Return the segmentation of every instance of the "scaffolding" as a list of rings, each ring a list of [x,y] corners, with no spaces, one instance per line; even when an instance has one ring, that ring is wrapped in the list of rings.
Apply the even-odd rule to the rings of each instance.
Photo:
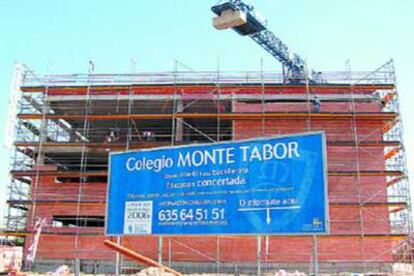
[[[315,262],[322,271],[330,272],[343,270],[389,272],[394,262],[412,263],[411,220],[411,206],[402,128],[394,66],[392,60],[373,72],[322,72],[323,83],[286,84],[282,74],[260,70],[244,72],[195,72],[176,61],[173,72],[121,74],[85,74],[37,76],[33,71],[20,65],[14,77],[12,102],[16,103],[15,127],[10,134],[15,145],[9,192],[6,236],[19,236],[26,249],[33,238],[33,229],[36,219],[43,218],[47,221],[40,240],[37,266],[53,266],[72,259],[74,266],[87,272],[115,272],[131,265],[103,247],[104,210],[106,202],[106,184],[109,152],[193,143],[204,143],[319,130],[326,131],[328,154],[329,195],[331,234],[327,236],[310,237],[219,237],[123,237],[117,242],[139,248],[141,253],[156,258],[181,271],[247,272],[258,271],[264,274],[277,268],[298,269],[307,272],[313,270]],[[321,102],[320,110],[315,110],[314,104],[315,96]],[[316,254],[319,260],[311,260]]]

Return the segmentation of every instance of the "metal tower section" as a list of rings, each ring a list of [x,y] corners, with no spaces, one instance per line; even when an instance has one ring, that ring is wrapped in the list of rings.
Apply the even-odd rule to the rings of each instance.
[[[312,79],[313,81],[317,81],[318,74],[316,72],[312,72],[311,77],[307,72],[305,61],[298,55],[290,52],[286,44],[285,44],[269,30],[266,25],[266,20],[262,19],[255,11],[253,6],[248,5],[239,0],[231,0],[225,3],[213,6],[211,9],[218,16],[213,19],[213,26],[217,29],[221,30],[231,28],[239,34],[243,36],[249,36],[283,65],[285,82],[286,81],[293,83],[303,82],[307,79]]]

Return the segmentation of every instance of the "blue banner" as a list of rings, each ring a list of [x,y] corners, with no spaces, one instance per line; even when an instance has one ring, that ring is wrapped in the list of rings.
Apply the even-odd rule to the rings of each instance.
[[[111,154],[108,188],[106,231],[106,235],[190,235],[211,234],[216,235],[236,234],[307,235],[329,233],[326,173],[326,145],[324,132],[314,132],[297,135],[209,144],[159,148]]]

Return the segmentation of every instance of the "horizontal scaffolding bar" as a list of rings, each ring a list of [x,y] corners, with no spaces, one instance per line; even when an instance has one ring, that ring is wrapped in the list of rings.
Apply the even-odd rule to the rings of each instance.
[[[151,95],[145,94],[123,95],[114,94],[106,95],[108,94],[88,95],[49,95],[44,98],[44,101],[49,102],[69,102],[86,101],[86,98],[91,101],[137,101],[184,100],[217,100],[224,101],[228,100],[241,101],[258,101],[258,94],[244,94],[240,93],[222,94],[212,93],[206,92],[208,93],[194,94],[186,95],[188,94],[157,94]],[[324,102],[372,102],[376,98],[363,94],[325,94],[315,91],[311,96],[317,96],[320,101]],[[309,95],[305,94],[283,94],[268,93],[260,95],[260,100],[284,102],[309,102]]]
[[[50,236],[61,235],[65,236],[67,235],[71,236],[75,235],[84,236],[95,236],[104,235],[103,230],[100,232],[95,232],[77,233],[76,231],[72,232],[63,232],[59,231],[53,232],[48,232],[46,231],[42,232],[42,236]],[[407,239],[407,234],[364,234],[364,238],[371,239],[389,239],[400,240],[402,241]],[[345,238],[348,239],[361,239],[361,235],[355,234],[331,234],[327,236],[320,235],[317,239]],[[0,236],[12,236],[21,237],[33,235],[33,232],[25,232],[0,232]],[[253,238],[253,236],[219,236],[220,238],[227,239],[240,239]],[[292,236],[272,236],[272,239],[279,238],[292,238]],[[198,236],[180,236],[180,238],[193,238]],[[313,236],[311,236],[301,235],[300,238],[309,238]],[[148,237],[147,235],[142,237]]]
[[[138,85],[134,84],[120,85],[110,85],[72,86],[57,86],[51,83],[49,87],[44,85],[38,86],[21,86],[22,92],[35,93],[47,92],[49,94],[82,94],[98,92],[117,92],[121,91],[132,92],[139,92],[145,94],[151,94],[158,90],[158,94],[171,94],[175,92],[198,93],[203,90],[212,90],[216,88],[216,83],[182,83],[175,83],[179,88],[178,92],[174,87],[173,83],[166,83],[144,84]],[[329,83],[323,84],[308,85],[311,92],[318,91],[322,94],[326,90],[334,91],[338,93],[354,90],[360,93],[370,93],[377,90],[391,90],[395,88],[394,84],[352,84],[348,83],[336,84]],[[250,93],[257,93],[256,89],[259,90],[263,88],[261,82],[251,83],[246,83],[242,81],[237,83],[227,83],[224,81],[220,81],[221,91],[222,94],[231,93],[243,92],[247,90],[255,90]],[[306,91],[307,87],[305,84],[299,85],[293,85],[277,83],[264,83],[265,89],[295,90]]]
[[[63,147],[61,148],[83,147],[84,145],[90,148],[97,149],[95,148],[109,149],[118,149],[125,150],[125,143],[89,143],[81,144],[83,143],[60,142],[46,142],[41,144],[42,148],[52,148],[56,147],[58,148]],[[328,146],[334,146],[353,147],[357,146],[364,147],[392,147],[399,146],[401,143],[398,141],[364,141],[357,144],[352,141],[327,141]],[[161,141],[141,141],[139,142],[134,142],[134,144],[130,145],[130,149],[149,148],[154,147],[158,147],[171,145],[171,142]],[[14,145],[17,147],[40,147],[40,142],[16,142]],[[176,142],[175,145],[190,145],[194,143]]]
[[[71,177],[104,176],[102,177],[108,176],[108,171],[93,171],[89,172],[69,171],[52,171],[30,170],[22,170],[20,171],[11,171],[12,177],[32,176],[41,175],[61,177]],[[404,172],[400,171],[359,171],[361,172],[353,171],[329,171],[328,174],[330,176],[405,176]]]
[[[255,120],[264,118],[269,119],[302,119],[307,118],[318,119],[341,120],[347,119],[383,121],[386,120],[395,120],[398,116],[398,114],[393,112],[373,113],[348,113],[344,112],[328,113],[299,113],[294,112],[290,113],[212,113],[188,113],[166,114],[130,114],[108,115],[78,115],[32,114],[18,114],[18,118],[28,120],[40,120],[44,118],[54,120],[62,119],[69,120],[83,120],[87,119],[88,121],[103,120],[126,120],[130,119],[153,120],[168,120],[173,118],[192,119],[203,119],[214,118],[225,120]]]
[[[13,205],[13,204],[26,205],[36,204],[37,205],[42,205],[75,206],[80,205],[84,206],[88,206],[92,205],[93,206],[106,205],[106,200],[98,201],[88,201],[54,200],[8,200],[7,203]],[[347,208],[366,207],[406,207],[408,203],[404,202],[369,202],[365,203],[351,202],[329,202],[329,206],[345,207]]]

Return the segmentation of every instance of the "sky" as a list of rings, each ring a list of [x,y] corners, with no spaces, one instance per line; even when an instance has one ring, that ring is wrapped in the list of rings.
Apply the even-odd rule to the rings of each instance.
[[[95,63],[95,73],[130,73],[132,59],[136,61],[135,71],[173,71],[174,59],[196,70],[217,70],[218,63],[221,70],[260,70],[260,59],[264,59],[264,70],[280,70],[280,64],[249,38],[239,36],[233,31],[217,31],[211,25],[212,13],[209,8],[218,0],[165,0],[161,1],[113,0],[0,0],[0,145],[4,144],[4,135],[7,118],[10,84],[15,62],[21,62],[40,74],[48,72],[59,73],[87,73],[89,59]],[[414,107],[414,94],[412,90],[414,55],[414,19],[412,15],[414,0],[288,0],[262,0],[250,1],[268,20],[268,27],[294,51],[304,57],[314,70],[346,70],[346,61],[349,60],[353,70],[374,70],[392,58],[395,63],[405,134],[405,140],[411,183],[414,179]],[[4,146],[0,146],[0,215],[5,212],[5,196],[10,166],[9,151]]]

